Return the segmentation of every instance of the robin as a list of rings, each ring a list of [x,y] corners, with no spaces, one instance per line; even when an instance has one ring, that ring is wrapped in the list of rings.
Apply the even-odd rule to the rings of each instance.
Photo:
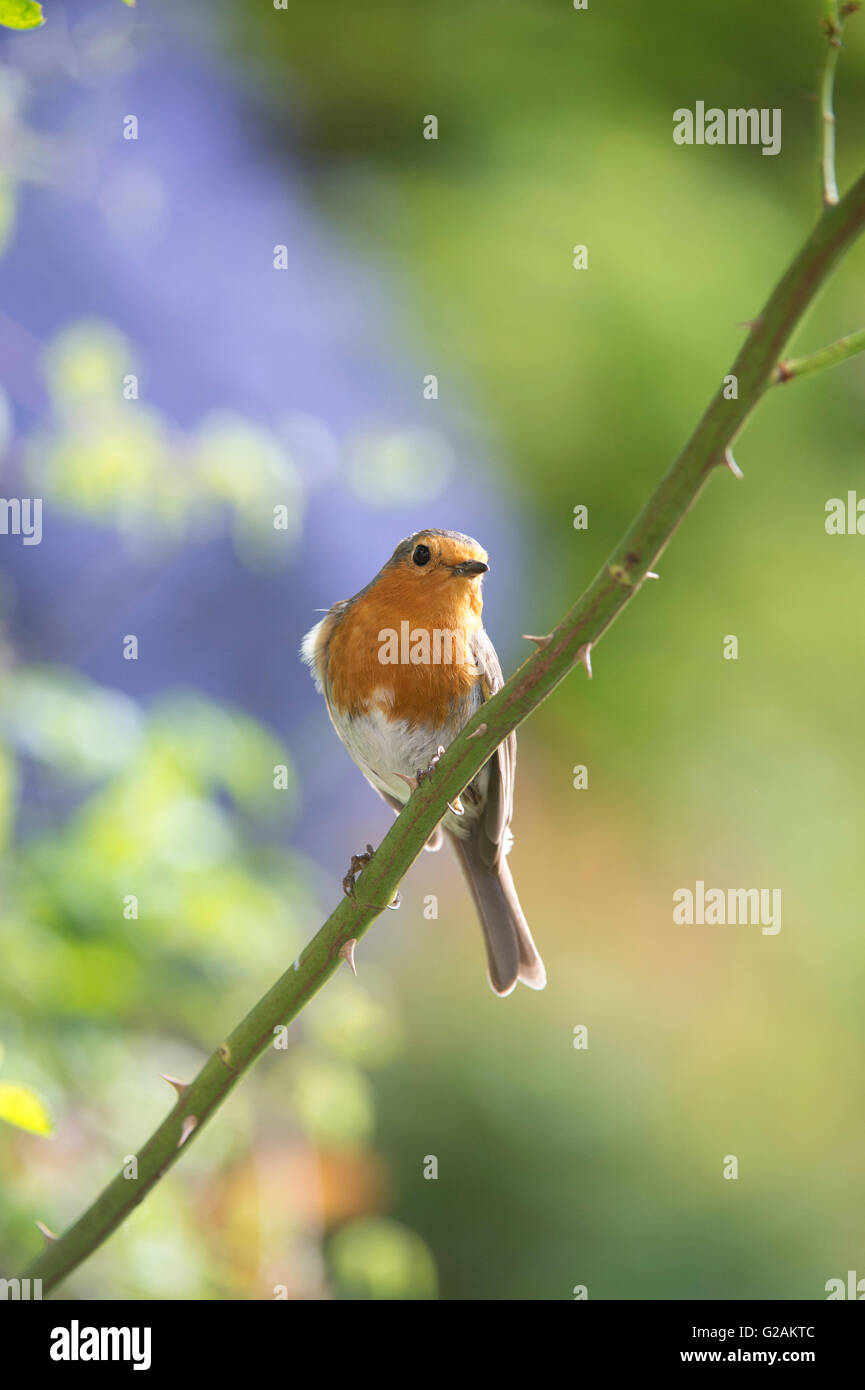
[[[335,730],[364,776],[397,813],[424,775],[431,775],[438,758],[484,701],[504,683],[498,657],[482,623],[482,577],[488,571],[487,554],[473,539],[455,531],[423,530],[402,541],[375,578],[352,598],[336,603],[305,637],[300,651],[324,697]],[[510,828],[513,809],[516,737],[512,731],[446,814],[426,848],[439,849],[443,830],[453,846],[473,894],[483,929],[491,988],[502,997],[512,992],[518,980],[536,990],[545,987],[546,974],[520,905],[506,857],[514,840]],[[351,892],[356,872],[374,853],[369,845],[367,855],[354,856],[343,886]]]

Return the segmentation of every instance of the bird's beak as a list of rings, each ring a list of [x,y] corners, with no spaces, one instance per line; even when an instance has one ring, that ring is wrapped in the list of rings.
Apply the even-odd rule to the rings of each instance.
[[[476,576],[488,572],[489,566],[482,562],[474,560],[470,560],[451,566],[453,574],[459,576]]]

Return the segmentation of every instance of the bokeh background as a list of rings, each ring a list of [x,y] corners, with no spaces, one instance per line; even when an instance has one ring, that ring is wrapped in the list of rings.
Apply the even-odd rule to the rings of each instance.
[[[519,634],[552,625],[595,572],[702,412],[760,305],[818,211],[814,94],[823,0],[628,1],[576,13],[565,0],[332,1],[327,6],[46,0],[43,29],[0,36],[0,348],[3,496],[44,498],[42,545],[0,535],[0,1041],[0,1274],[11,1277],[38,1248],[37,1219],[62,1230],[146,1137],[172,1102],[160,1072],[188,1078],[333,908],[350,853],[381,837],[391,818],[339,746],[296,650],[317,612],[365,584],[402,536],[425,524],[467,530],[491,552],[486,621],[507,673],[527,654]],[[575,674],[521,731],[512,869],[550,975],[546,993],[493,998],[467,893],[447,855],[423,856],[359,950],[359,978],[339,972],[122,1230],[63,1287],[66,1297],[172,1299],[346,1298],[569,1299],[578,1284],[593,1298],[824,1298],[825,1280],[864,1268],[862,538],[826,536],[825,501],[864,486],[865,365],[861,359],[771,394],[736,450],[746,481],[717,476],[648,584],[596,652],[593,682]],[[672,111],[705,104],[783,108],[783,153],[673,145]],[[675,926],[672,893],[695,884],[783,889],[783,928]],[[865,17],[851,21],[836,94],[842,185],[865,159]],[[865,323],[865,246],[846,261],[796,341],[808,350]],[[589,269],[572,269],[573,244],[589,246]],[[438,116],[439,140],[421,138],[425,115]],[[575,505],[589,506],[589,529],[573,529]],[[721,656],[728,633],[739,637],[738,661]],[[738,1157],[739,1180],[723,1179],[725,1155]]]

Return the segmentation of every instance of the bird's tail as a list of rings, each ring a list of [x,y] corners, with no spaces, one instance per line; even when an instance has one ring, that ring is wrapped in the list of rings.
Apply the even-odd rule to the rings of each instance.
[[[536,990],[543,989],[546,983],[546,972],[524,917],[506,858],[502,855],[497,866],[491,867],[485,863],[472,839],[461,839],[451,834],[451,840],[473,896],[481,920],[487,952],[489,981],[496,994],[505,996],[511,993],[518,980]]]

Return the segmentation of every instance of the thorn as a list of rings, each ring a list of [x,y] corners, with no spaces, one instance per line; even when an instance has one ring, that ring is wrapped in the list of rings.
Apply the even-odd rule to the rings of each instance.
[[[470,740],[478,737],[485,733],[487,729],[486,723],[481,723],[468,737]]]
[[[728,448],[725,450],[724,463],[738,480],[742,480],[745,476],[733,457],[732,450]]]
[[[575,660],[584,666],[587,672],[588,678],[592,679],[592,669],[590,656],[592,645],[590,642],[580,647],[577,652]]]
[[[292,967],[296,972],[299,968],[300,964],[300,957],[297,957]]]
[[[398,889],[396,895],[393,901],[386,905],[389,910],[398,910],[401,906],[401,895]]]
[[[187,1115],[183,1121],[180,1138],[176,1147],[180,1148],[184,1144],[196,1127],[198,1123],[197,1117],[192,1115]]]
[[[357,970],[355,962],[355,948],[357,941],[355,938],[351,938],[343,944],[338,953],[340,957],[348,963],[354,975],[357,976]]]
[[[541,650],[547,647],[550,643],[552,639],[552,634],[540,635],[522,634],[524,640],[528,640],[534,642]]]
[[[177,1094],[180,1098],[188,1088],[188,1083],[184,1083],[173,1077],[167,1074],[160,1074],[161,1078],[174,1088]]]
[[[417,778],[396,772],[395,775],[405,782],[409,787],[413,791],[417,789],[418,783]]]
[[[657,580],[660,576],[655,572],[650,571],[645,574],[644,578],[649,579],[653,579]]]
[[[762,317],[760,316],[752,320],[737,321],[736,326],[748,328],[749,330],[753,330],[762,323]]]
[[[47,1225],[42,1222],[37,1220],[35,1223],[42,1236],[46,1246],[57,1240],[57,1236]]]
[[[454,815],[459,816],[463,816],[465,813],[460,797],[458,796],[454,803],[448,802],[447,805]]]

